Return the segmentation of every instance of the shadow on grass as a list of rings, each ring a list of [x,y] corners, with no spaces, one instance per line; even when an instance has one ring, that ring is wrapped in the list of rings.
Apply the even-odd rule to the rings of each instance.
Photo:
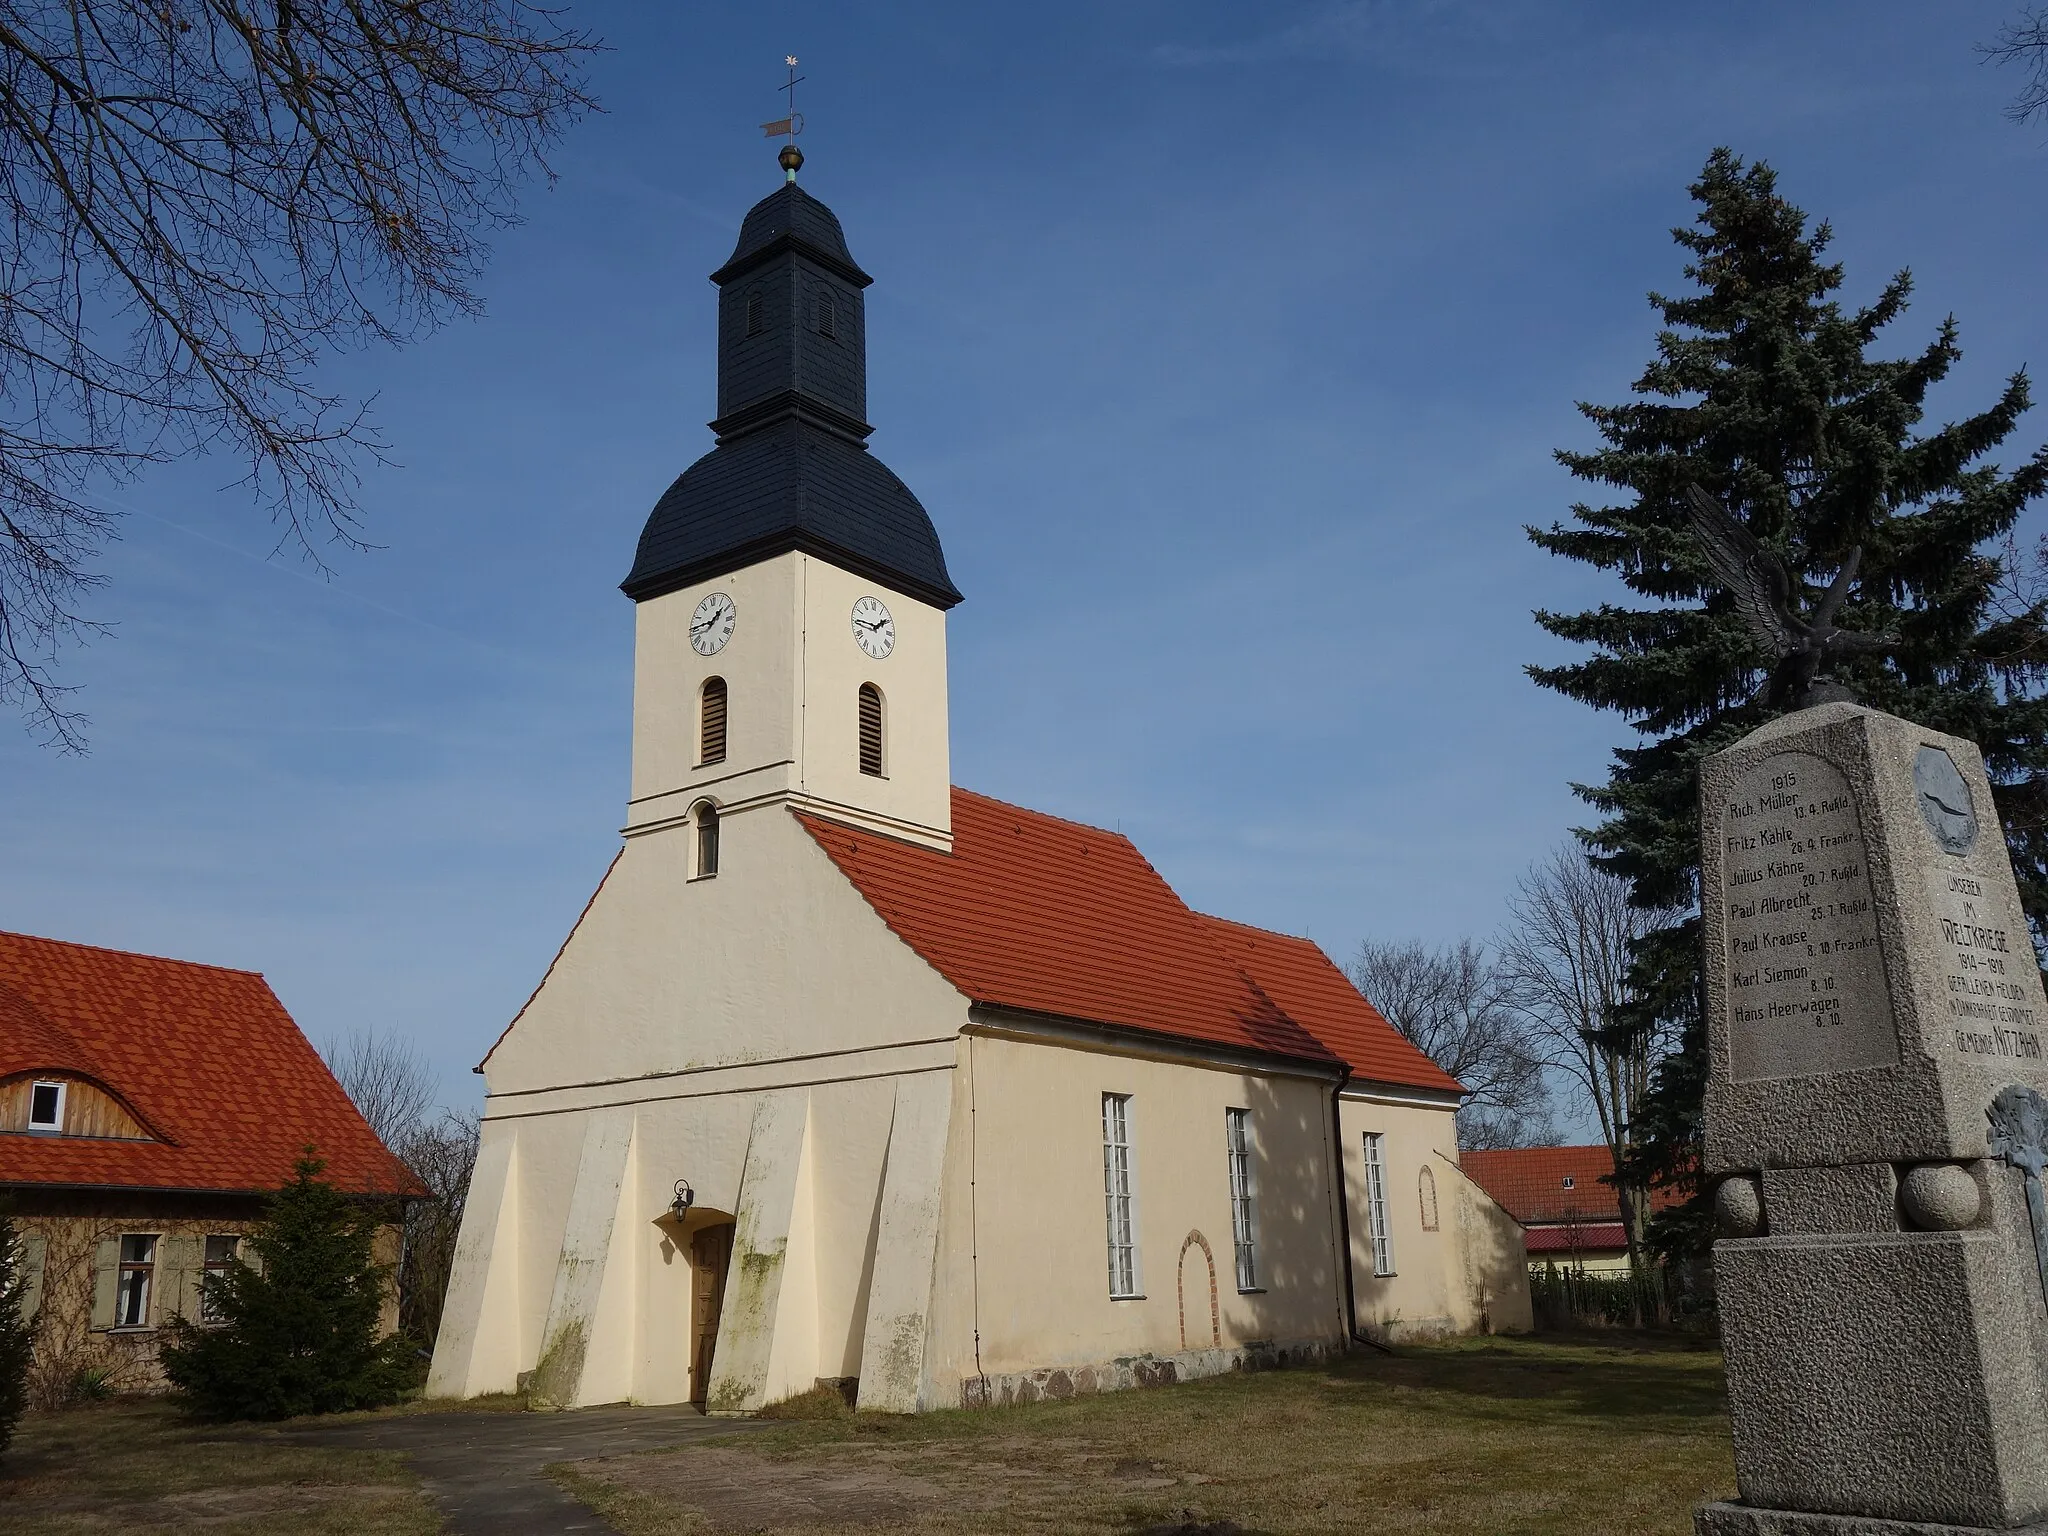
[[[1400,1388],[1480,1400],[1510,1414],[1521,1404],[1601,1419],[1693,1421],[1718,1417],[1726,1412],[1725,1384],[1718,1351],[1667,1336],[1615,1331],[1551,1334],[1398,1349],[1391,1355],[1355,1354],[1333,1364],[1327,1373],[1335,1382]],[[1467,1401],[1465,1411],[1484,1410],[1483,1404]]]

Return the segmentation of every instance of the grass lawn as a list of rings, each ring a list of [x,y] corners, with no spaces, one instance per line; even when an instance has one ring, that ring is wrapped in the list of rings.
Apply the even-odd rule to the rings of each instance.
[[[143,1398],[26,1417],[0,1463],[0,1531],[12,1536],[73,1536],[143,1527],[154,1533],[206,1532],[210,1536],[270,1536],[285,1531],[311,1536],[427,1536],[442,1529],[439,1517],[397,1453],[344,1451],[297,1445],[259,1427],[197,1424],[166,1402]]]
[[[928,1532],[1126,1532],[1173,1520],[1232,1521],[1254,1532],[1611,1533],[1690,1533],[1692,1507],[1704,1497],[1732,1497],[1733,1478],[1719,1354],[1667,1339],[1612,1333],[1575,1338],[1491,1339],[1349,1358],[1333,1367],[1227,1377],[1166,1389],[908,1419],[853,1415],[820,1396],[818,1415],[734,1440],[680,1450],[571,1462],[550,1471],[629,1536],[667,1536],[729,1530],[805,1533],[866,1528]]]

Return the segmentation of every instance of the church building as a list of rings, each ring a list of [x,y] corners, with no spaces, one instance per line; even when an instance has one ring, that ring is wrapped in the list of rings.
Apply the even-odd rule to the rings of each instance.
[[[637,606],[631,789],[621,849],[534,994],[487,1055],[483,1138],[428,1386],[437,1397],[529,1390],[538,1403],[691,1402],[739,1414],[829,1382],[867,1408],[902,1412],[1067,1395],[1324,1357],[1351,1345],[1530,1325],[1521,1229],[1460,1172],[1453,1118],[1461,1087],[1392,1029],[1313,943],[1192,912],[1126,838],[956,788],[949,777],[947,614],[960,600],[928,513],[867,447],[864,273],[830,210],[795,184],[796,152],[784,150],[787,183],[748,212],[732,257],[719,269],[717,441],[655,504],[623,591]]]

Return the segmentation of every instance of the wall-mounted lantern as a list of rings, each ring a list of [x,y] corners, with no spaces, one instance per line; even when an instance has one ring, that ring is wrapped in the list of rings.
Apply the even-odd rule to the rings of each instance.
[[[694,1202],[694,1190],[686,1179],[678,1179],[675,1183],[671,1211],[674,1216],[679,1222],[685,1219]]]

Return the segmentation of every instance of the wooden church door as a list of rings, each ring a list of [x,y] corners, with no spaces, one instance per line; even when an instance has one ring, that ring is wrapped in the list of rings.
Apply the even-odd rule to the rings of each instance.
[[[706,1402],[727,1274],[735,1230],[731,1222],[698,1230],[692,1245],[693,1293],[692,1401],[699,1404]]]

